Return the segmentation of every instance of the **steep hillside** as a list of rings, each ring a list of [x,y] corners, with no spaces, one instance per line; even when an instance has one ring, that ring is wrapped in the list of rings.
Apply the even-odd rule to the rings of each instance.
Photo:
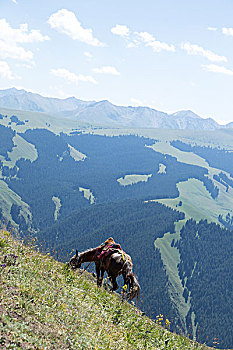
[[[169,320],[164,319],[163,315],[158,315],[157,321],[153,322],[145,316],[136,308],[121,300],[120,296],[110,293],[102,288],[97,288],[92,278],[86,273],[81,274],[72,271],[66,265],[56,262],[48,255],[42,255],[36,252],[30,244],[26,246],[12,238],[8,232],[0,230],[0,239],[1,284],[0,295],[0,342],[1,348],[30,349],[129,349],[207,349],[207,347],[191,341],[187,338],[169,332]]]

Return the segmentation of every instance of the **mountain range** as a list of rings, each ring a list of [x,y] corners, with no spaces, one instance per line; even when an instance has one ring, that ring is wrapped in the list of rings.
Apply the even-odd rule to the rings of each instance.
[[[147,107],[117,106],[106,100],[98,101],[85,101],[72,97],[64,99],[44,97],[41,95],[14,88],[0,90],[0,107],[28,111],[33,111],[45,113],[61,118],[67,118],[76,121],[90,123],[96,125],[104,125],[118,127],[154,128],[173,129],[206,130],[214,130],[222,128],[233,128],[233,122],[224,126],[219,124],[213,118],[202,118],[190,110],[185,110],[170,114]]]

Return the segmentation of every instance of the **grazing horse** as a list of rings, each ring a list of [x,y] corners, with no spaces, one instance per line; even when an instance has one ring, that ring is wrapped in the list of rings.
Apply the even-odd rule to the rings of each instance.
[[[112,284],[112,291],[116,291],[119,287],[117,283],[116,278],[122,274],[124,280],[124,284],[127,288],[128,292],[127,295],[127,299],[139,298],[140,290],[140,286],[133,272],[132,273],[133,264],[130,256],[121,250],[115,250],[112,254],[108,256],[104,259],[99,259],[100,251],[101,246],[79,253],[76,249],[76,254],[71,258],[69,263],[73,269],[80,268],[82,263],[87,262],[95,262],[96,271],[97,277],[97,286],[101,287],[105,271],[107,271],[108,276]]]

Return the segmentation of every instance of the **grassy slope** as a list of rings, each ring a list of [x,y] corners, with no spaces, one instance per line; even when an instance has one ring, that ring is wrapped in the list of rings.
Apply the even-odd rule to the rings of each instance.
[[[153,174],[143,175],[136,174],[132,174],[130,175],[125,175],[125,176],[118,179],[117,180],[122,186],[126,186],[138,183],[139,182],[147,182],[148,180],[152,175]]]
[[[10,109],[0,108],[0,113],[3,115],[7,115],[7,118],[1,119],[0,122],[3,125],[7,126],[10,121],[10,117],[13,115],[16,115],[20,121],[24,121],[26,125],[18,125],[18,126],[14,123],[11,124],[11,127],[18,132],[23,132],[28,129],[41,128],[45,128],[55,133],[64,132],[71,132],[72,128],[76,128],[81,125],[84,126],[84,124],[78,123],[69,119],[63,119],[54,117],[49,115],[45,113],[26,111],[22,111]],[[26,119],[29,122],[25,122]]]
[[[3,216],[9,220],[11,220],[11,215],[10,213],[12,204],[14,203],[21,207],[22,208],[22,212],[27,219],[27,217],[31,218],[31,214],[30,209],[28,204],[24,202],[20,196],[10,189],[6,183],[2,180],[0,180],[0,208],[1,206],[3,212]],[[0,173],[0,179],[1,177],[1,171]]]
[[[34,251],[30,245],[26,246],[12,238],[8,232],[0,230],[0,267],[1,271],[0,296],[0,348],[21,349],[129,349],[207,349],[207,347],[195,343],[184,337],[174,334],[142,315],[141,311],[122,300],[118,295],[109,293],[102,288],[97,288],[93,280],[88,273],[80,274],[72,271],[64,265],[55,261],[48,255],[44,256]]]
[[[8,154],[8,158],[11,160],[5,160],[5,158],[1,155],[0,154],[0,159],[3,163],[3,166],[8,166],[9,168],[13,168],[16,164],[17,160],[21,159],[22,158],[30,160],[32,162],[36,160],[38,156],[37,150],[36,150],[35,146],[23,139],[20,135],[16,134],[13,138],[14,147],[11,151],[7,152]]]
[[[0,169],[0,207],[2,208],[4,217],[5,217],[9,220],[12,220],[10,213],[12,204],[17,204],[21,207],[27,222],[28,214],[30,218],[31,216],[30,209],[27,203],[22,200],[21,197],[9,188],[2,175],[2,171]],[[38,156],[35,146],[31,144],[26,141],[20,136],[17,134],[13,137],[13,141],[15,146],[10,153],[8,151],[8,156],[9,160],[5,160],[3,156],[0,155],[0,161],[3,161],[3,166],[7,166],[12,169],[15,165],[17,160],[21,158],[28,159],[32,162],[36,160]]]

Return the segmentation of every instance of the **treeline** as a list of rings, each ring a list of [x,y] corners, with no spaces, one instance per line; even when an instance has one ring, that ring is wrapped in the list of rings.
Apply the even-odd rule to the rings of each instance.
[[[224,217],[221,213],[218,217],[219,222],[228,229],[231,230],[233,230],[233,215],[230,215],[232,214],[228,212],[225,217]]]
[[[224,229],[214,223],[208,224],[206,220],[198,223],[190,219],[181,231],[180,239],[176,245],[180,253],[179,273],[185,290],[185,295],[191,294],[191,308],[187,318],[187,326],[191,324],[191,313],[195,312],[195,323],[197,327],[196,335],[198,341],[212,346],[215,338],[219,337],[219,348],[231,348],[233,343],[233,327],[232,323],[233,305],[233,291],[232,287],[233,281],[233,277],[232,273],[233,265],[232,252],[233,248],[232,231]]]
[[[225,186],[226,188],[226,192],[228,192],[229,188],[229,187],[233,188],[233,179],[229,179],[229,177],[225,174],[221,172],[220,174],[216,175],[214,175],[214,179]]]
[[[25,125],[25,122],[18,119],[19,118],[15,115],[12,115],[10,118],[11,122],[8,123],[8,125],[12,125],[10,124],[14,123],[18,126],[19,125]]]
[[[4,156],[6,159],[7,160],[8,160],[8,156],[7,152],[10,151],[11,151],[14,146],[13,140],[12,140],[15,135],[15,130],[14,132],[11,128],[0,125],[0,155]]]
[[[210,147],[192,146],[190,144],[186,144],[178,140],[175,141],[171,142],[172,146],[173,146],[183,151],[188,152],[193,152],[198,155],[205,159],[211,167],[217,168],[225,171],[230,173],[233,178],[233,152],[222,149],[214,148]]]
[[[216,199],[218,196],[219,192],[219,188],[216,186],[215,186],[213,181],[209,178],[205,176],[203,176],[202,181],[207,190],[210,194],[213,199]]]
[[[81,252],[89,248],[98,246],[110,236],[114,237],[115,241],[121,244],[122,248],[131,255],[134,265],[134,271],[137,276],[142,289],[142,303],[141,307],[152,317],[156,317],[160,312],[167,316],[172,322],[172,326],[179,328],[180,322],[176,311],[171,302],[168,291],[168,282],[159,251],[155,249],[154,242],[158,237],[162,237],[167,232],[174,232],[174,222],[184,218],[184,214],[173,210],[157,203],[145,203],[140,200],[129,200],[121,202],[96,205],[87,209],[74,213],[65,219],[55,224],[51,227],[41,232],[38,238],[42,245],[45,245],[44,249],[48,249],[60,260],[65,261],[69,260],[69,257],[76,248]]]

